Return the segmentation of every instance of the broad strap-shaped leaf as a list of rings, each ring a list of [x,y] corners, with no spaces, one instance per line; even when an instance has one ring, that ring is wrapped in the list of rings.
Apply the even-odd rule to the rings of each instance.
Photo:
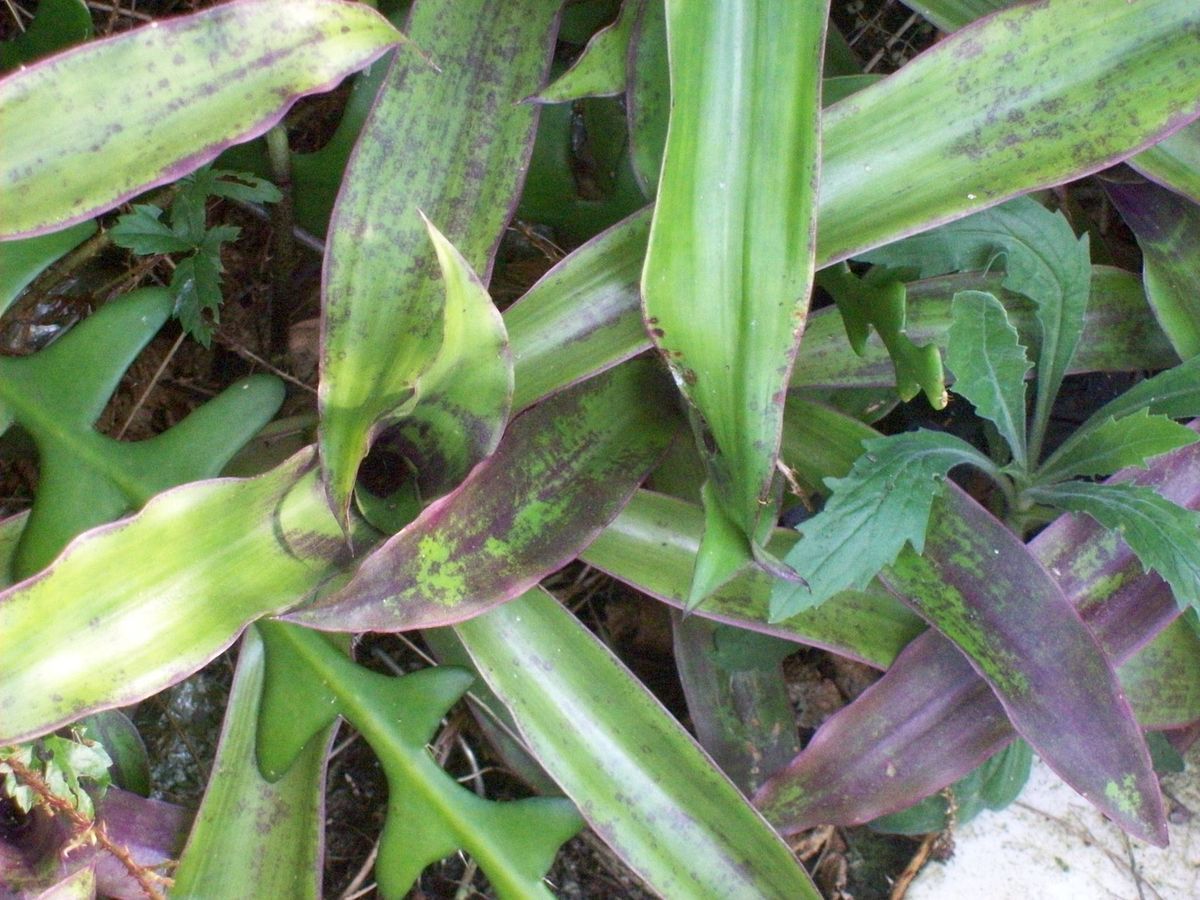
[[[401,453],[416,473],[417,490],[424,501],[435,499],[456,486],[479,461],[494,451],[509,417],[513,391],[513,365],[504,324],[489,295],[464,258],[429,221],[425,224],[435,247],[446,296],[440,349],[427,368],[415,379],[413,408],[389,435],[389,445]]]
[[[1094,266],[1081,339],[1068,374],[1083,372],[1157,370],[1178,364],[1178,358],[1151,313],[1138,276],[1107,266]],[[867,338],[861,356],[852,351],[839,310],[826,306],[809,317],[792,376],[792,387],[874,388],[895,385],[894,367],[886,348],[877,335]],[[1026,348],[1037,344],[1038,332],[1032,301],[1002,288],[1000,274],[970,273],[924,279],[906,284],[905,331],[916,344],[934,344],[943,351],[947,347],[953,295],[964,290],[985,291],[999,298]]]
[[[1183,128],[1127,161],[1130,165],[1148,178],[1200,204],[1200,125],[1194,123]]]
[[[1162,800],[1142,734],[1103,650],[1055,580],[1011,531],[956,486],[950,486],[931,521],[924,556],[906,550],[880,578],[961,650],[997,696],[1012,724],[1059,776],[1131,832],[1150,840],[1161,839],[1166,828]]]
[[[409,54],[395,57],[350,160],[331,220],[323,283],[319,444],[323,471],[333,508],[344,523],[358,467],[379,427],[393,423],[413,397],[415,378],[434,360],[442,343],[442,287],[435,279],[434,251],[417,210],[435,222],[485,284],[489,279],[495,252],[518,193],[537,118],[537,106],[519,102],[539,89],[549,60],[559,4],[550,0],[524,0],[502,3],[491,0],[418,0],[409,19],[410,38],[437,63]]]
[[[595,33],[571,68],[539,93],[535,99],[543,103],[560,103],[590,97],[614,96],[623,93],[626,87],[627,64],[631,35],[641,0],[624,0],[614,21]]]
[[[1147,571],[1154,570],[1169,584],[1179,604],[1183,607],[1200,605],[1200,513],[1178,506],[1146,487],[1129,484],[1102,484],[1075,481],[1030,489],[1029,495],[1032,500],[1072,511],[1085,513],[1119,534],[1139,558]]]
[[[933,501],[942,493],[945,476],[952,467],[966,462],[991,471],[992,463],[968,443],[948,433],[918,431],[870,440],[863,443],[864,451],[845,478],[826,480],[831,494],[822,510],[797,528],[805,537],[788,552],[784,560],[804,578],[808,585],[777,582],[771,596],[771,621],[777,621],[822,603],[835,594],[846,589],[863,589],[882,568],[892,563],[907,544],[918,554],[923,553],[926,529]]]
[[[1120,671],[1122,683],[1139,722],[1144,728],[1163,729],[1183,727],[1200,720],[1200,641],[1194,612],[1189,612],[1175,620],[1121,667]]]
[[[362,5],[338,0],[237,0],[231,3],[94,42],[36,63],[0,81],[0,132],[6,136],[0,178],[5,187],[0,204],[0,235],[11,237],[43,234],[96,215],[149,188],[172,181],[215,158],[227,145],[255,137],[274,125],[298,97],[329,89],[348,74],[370,63],[403,37],[378,14]]]
[[[217,475],[231,456],[274,415],[283,399],[283,385],[273,377],[253,376],[235,384],[167,432],[137,443],[123,443],[93,431],[93,426],[128,365],[166,319],[171,303],[165,290],[147,288],[106,306],[52,345],[31,357],[0,358],[0,402],[33,439],[39,451],[40,477],[32,513],[15,560],[14,576],[21,579],[43,567],[78,533],[141,506],[153,495],[172,486]]]
[[[961,29],[880,83],[830,108],[824,118],[817,265],[821,267],[1001,202],[1010,197],[1088,174],[1126,158],[1200,116],[1200,96],[1194,90],[1200,47],[1194,36],[1200,13],[1192,0],[1050,0],[1035,6],[1020,4]]]
[[[1055,452],[1038,473],[1038,480],[1045,483],[1081,476],[1109,475],[1121,468],[1146,465],[1147,460],[1199,440],[1194,431],[1164,416],[1150,414],[1148,409],[1144,408],[1119,419],[1106,418],[1087,428],[1083,436],[1064,445],[1061,452]]]
[[[954,390],[970,402],[978,414],[994,423],[1012,451],[1014,463],[1023,471],[1027,470],[1026,405],[1025,377],[1032,367],[1016,330],[1010,322],[1002,304],[989,292],[965,291],[954,295],[951,308],[952,321],[948,336],[947,363],[955,375]]]
[[[1033,300],[1040,332],[1037,342],[1037,392],[1028,453],[1031,463],[1037,463],[1052,404],[1078,346],[1088,299],[1091,268],[1086,237],[1077,239],[1063,215],[1051,213],[1029,198],[1021,198],[919,236],[865,254],[863,258],[895,267],[912,266],[924,277],[955,271],[982,270],[1001,264],[1005,271],[1004,286]]]
[[[907,806],[968,773],[1016,736],[997,698],[950,641],[933,631],[914,639],[879,682],[825,724],[798,758],[756,797],[756,805],[787,832],[823,822],[855,824]],[[1064,516],[1055,521],[1030,544],[1031,550],[1063,588],[1115,663],[1126,659],[1179,615],[1179,608],[1160,579],[1146,575],[1130,548],[1088,517]],[[1200,452],[1194,444],[1157,460],[1148,470],[1123,473],[1116,478],[1152,487],[1168,499],[1192,507],[1200,505]]]
[[[289,620],[330,631],[395,631],[454,623],[513,598],[576,556],[619,511],[678,431],[669,391],[649,362],[626,364],[539,404],[513,421],[495,453],[478,466],[459,488],[426,508],[419,517],[366,559],[347,586],[316,605],[288,613]]]
[[[216,756],[199,811],[174,876],[173,894],[180,896],[285,897],[304,900],[320,898],[323,863],[324,791],[326,757],[335,728],[329,727],[309,742],[286,775],[272,782],[261,776],[254,755],[264,672],[264,645],[253,627],[244,633]]]
[[[903,282],[887,274],[885,270],[874,270],[862,279],[853,275],[844,263],[827,269],[818,276],[818,284],[833,296],[846,329],[847,337],[856,354],[863,355],[870,327],[874,327],[891,358],[894,367],[897,392],[902,400],[911,400],[922,390],[931,405],[939,409],[945,406],[947,399],[942,362],[938,348],[930,344],[919,346],[907,335],[906,318],[906,288]]]
[[[1200,205],[1160,186],[1134,177],[1129,180],[1105,181],[1105,190],[1136,237],[1143,254],[1143,277],[1148,298],[1158,320],[1180,357],[1187,359],[1200,353],[1200,301],[1196,297],[1195,285],[1200,279]]]
[[[748,561],[762,521],[771,522],[773,505],[771,497],[787,380],[807,309],[813,269],[819,126],[820,54],[828,3],[808,0],[783,5],[751,0],[699,6],[668,0],[667,15],[672,92],[670,125],[642,286],[645,314],[651,334],[692,408],[695,426],[720,510],[741,534],[740,546],[730,548],[707,541],[700,555],[738,553]]]
[[[344,538],[323,497],[310,447],[267,475],[245,480],[223,479],[179,487],[156,496],[134,518],[95,529],[77,539],[49,569],[0,593],[0,630],[5,646],[0,658],[0,742],[14,742],[45,733],[86,713],[136,702],[184,678],[229,646],[248,621],[294,606],[337,576],[348,561]],[[54,611],[53,641],[46,637],[46,610]],[[370,542],[368,534],[357,534],[359,545]]]
[[[379,757],[390,786],[387,816],[381,840],[375,875],[384,898],[404,897],[426,866],[462,849],[469,853],[502,897],[552,897],[542,881],[560,845],[577,832],[582,823],[572,804],[560,798],[535,798],[499,804],[479,797],[441,769],[426,749],[447,712],[469,686],[473,676],[461,669],[441,667],[394,678],[357,666],[324,635],[276,621],[257,625],[267,648],[267,666],[258,740],[259,761],[277,777],[288,778],[312,732],[307,728],[295,729],[294,703],[307,693],[310,709],[319,699],[318,717],[330,721],[339,714],[351,722]]]
[[[906,6],[913,10],[945,32],[952,32],[975,20],[1013,4],[1014,0],[923,0],[919,3],[902,0]]]
[[[924,628],[923,622],[876,583],[861,592],[842,591],[822,605],[770,624],[768,602],[775,579],[755,567],[749,567],[705,601],[696,611],[695,615],[811,646],[819,647],[882,669],[888,667],[899,651]],[[638,491],[621,513],[580,556],[585,562],[653,597],[680,608],[684,606],[704,525],[703,512],[698,506],[679,499],[647,491]],[[782,557],[799,539],[792,530],[776,529],[770,548]]]
[[[639,285],[651,215],[644,210],[605,231],[571,253],[548,272],[516,303],[504,311],[504,321],[510,336],[515,370],[514,411],[519,411],[547,395],[578,382],[650,348],[639,308]]]
[[[579,621],[544,592],[535,588],[510,603],[454,627],[487,684],[507,704],[529,748],[589,821],[596,833],[659,895],[667,897],[765,897],[816,898],[820,896],[792,854],[659,703]]]
[[[654,0],[641,0],[631,39],[628,63],[626,103],[631,160],[637,180],[646,196],[652,198],[656,192],[660,175],[669,122],[671,99],[668,58],[665,3]]]

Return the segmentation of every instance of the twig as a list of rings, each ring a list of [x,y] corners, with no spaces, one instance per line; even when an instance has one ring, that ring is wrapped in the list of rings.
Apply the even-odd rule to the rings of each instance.
[[[912,882],[927,862],[940,835],[938,832],[925,835],[916,852],[894,883],[888,900],[903,900]]]
[[[473,859],[467,859],[464,872],[454,896],[454,900],[465,900],[477,891],[471,886],[478,869],[478,863]]]
[[[14,757],[4,757],[4,764],[9,767],[20,782],[32,789],[52,812],[65,816],[70,822],[77,837],[90,833],[101,847],[119,861],[136,881],[150,900],[164,900],[164,895],[154,886],[153,881],[170,884],[170,880],[136,863],[126,848],[113,842],[107,835],[103,823],[89,821],[84,815],[69,802],[53,793],[41,777]]]
[[[364,896],[371,888],[360,892],[360,889],[373,869],[379,851],[380,839],[377,837],[368,856],[359,870],[340,896],[338,900],[354,900],[358,897]]]
[[[93,2],[88,1],[87,6],[91,9],[103,12],[108,12],[112,16],[120,15],[140,21],[147,22],[153,21],[153,16],[133,10],[127,10],[112,4]]]
[[[215,335],[219,341],[239,356],[266,369],[278,377],[314,395],[318,394],[316,389],[263,359],[222,331],[218,330]]]
[[[181,332],[163,360],[138,398],[123,424],[115,436],[118,441],[123,437],[132,422],[134,417],[143,405],[155,386],[180,346],[186,335],[186,332]]]
[[[5,0],[5,3],[11,13],[17,27],[20,32],[24,33],[26,29],[21,19],[19,8],[15,6],[13,0]]]

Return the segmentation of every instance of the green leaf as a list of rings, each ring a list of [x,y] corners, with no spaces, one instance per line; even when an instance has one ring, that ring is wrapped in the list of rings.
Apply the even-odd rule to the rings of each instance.
[[[667,136],[671,103],[665,5],[655,0],[642,0],[631,39],[626,100],[631,160],[638,183],[647,197],[653,197],[657,189]]]
[[[792,853],[650,694],[577,619],[537,587],[509,603],[454,628],[488,685],[505,702],[534,755],[576,804],[599,836],[659,895],[667,897],[820,897]]]
[[[906,323],[906,286],[900,281],[891,277],[883,270],[875,270],[860,280],[843,264],[823,271],[818,277],[819,284],[833,296],[843,320],[850,345],[859,356],[863,356],[870,327],[874,327],[887,350],[894,366],[897,391],[902,400],[912,400],[922,389],[933,408],[944,408],[947,401],[942,363],[937,347],[929,344],[919,346],[908,335]]]
[[[139,443],[122,443],[92,429],[128,365],[166,319],[170,302],[162,289],[145,289],[109,304],[46,349],[30,357],[0,358],[0,400],[38,445],[41,476],[31,518],[16,555],[15,574],[22,579],[46,565],[77,533],[139,507],[156,493],[182,483],[215,476],[234,452],[274,415],[283,399],[282,385],[270,376],[253,376],[237,383],[168,431]]]
[[[642,284],[645,313],[650,332],[689,403],[715,497],[742,537],[719,552],[723,557],[738,552],[748,561],[762,523],[769,529],[773,516],[772,492],[787,381],[807,306],[813,271],[819,120],[820,55],[827,3],[811,0],[781,5],[749,0],[694,7],[670,0],[667,7],[672,93],[670,126]]]
[[[748,568],[707,599],[694,614],[806,645],[819,647],[881,669],[886,668],[905,645],[925,628],[922,621],[874,582],[863,593],[843,591],[822,605],[770,624],[768,602],[775,579],[756,567]],[[620,514],[580,556],[585,562],[664,602],[682,609],[689,590],[704,524],[704,514],[697,505],[650,491],[638,491]],[[776,528],[769,548],[781,557],[800,540],[796,532]]]
[[[1003,286],[1034,301],[1040,334],[1037,346],[1037,392],[1028,453],[1031,462],[1037,463],[1051,407],[1078,346],[1090,288],[1090,261],[1086,236],[1078,240],[1063,216],[1046,210],[1030,198],[1021,198],[928,233],[862,255],[865,259],[895,267],[915,266],[923,277],[949,272],[988,269],[1002,257],[1005,274]]]
[[[1121,681],[1140,724],[1145,728],[1175,728],[1188,726],[1200,719],[1200,640],[1194,624],[1194,612],[1190,611],[1174,621],[1120,668]]]
[[[650,361],[630,362],[536,405],[513,421],[497,449],[456,490],[425,508],[422,514],[363,562],[347,587],[315,605],[288,613],[288,620],[331,631],[397,631],[457,622],[514,597],[576,556],[617,513],[675,436],[678,426],[665,385]]]
[[[443,288],[430,276],[436,269],[435,252],[417,208],[439,227],[486,284],[500,237],[511,212],[534,133],[537,107],[519,102],[539,89],[551,47],[559,4],[550,0],[527,0],[498,4],[474,0],[432,0],[416,5],[409,23],[409,37],[438,62],[439,69],[411,54],[395,57],[348,166],[331,223],[324,271],[320,451],[331,504],[344,523],[358,467],[378,429],[394,421],[412,397],[416,378],[436,357],[442,342]]]
[[[1085,436],[1091,428],[1109,418],[1119,419],[1145,408],[1152,414],[1181,418],[1200,416],[1200,358],[1194,357],[1174,367],[1143,381],[1105,405],[1090,417],[1078,431]],[[1076,440],[1074,436],[1068,442],[1073,444]]]
[[[0,593],[0,633],[5,634],[5,652],[0,655],[0,742],[26,739],[94,711],[135,702],[185,678],[230,645],[248,621],[284,610],[323,588],[335,587],[348,556],[341,530],[329,511],[314,468],[314,455],[310,447],[268,474],[248,480],[224,479],[187,485],[157,495],[135,517],[82,535],[43,574]],[[54,610],[53,642],[46,637],[46,610]],[[358,534],[358,544],[370,543],[368,534]]]
[[[1133,466],[1146,467],[1148,459],[1200,440],[1196,433],[1164,416],[1151,415],[1145,407],[1120,419],[1106,418],[1080,429],[1070,442],[1052,455],[1037,474],[1040,482],[1061,481],[1080,476],[1108,475],[1122,468]]]
[[[122,215],[108,232],[114,244],[141,255],[163,254],[189,252],[195,249],[195,243],[179,235],[160,220],[163,213],[162,208],[149,204],[134,204],[132,213]]]
[[[310,0],[246,0],[144,27],[35,64],[0,81],[0,133],[5,134],[5,152],[0,174],[6,189],[0,197],[0,228],[5,237],[37,235],[92,217],[153,186],[171,182],[215,157],[226,145],[262,134],[301,96],[325,89],[377,57],[403,37],[375,12],[361,5]]]
[[[539,93],[535,100],[545,103],[560,103],[588,97],[613,96],[625,92],[627,63],[631,33],[641,0],[625,0],[616,19],[592,37],[582,53],[568,71]]]
[[[1130,158],[1128,162],[1133,168],[1152,180],[1178,193],[1190,198],[1194,202],[1200,203],[1200,124],[1194,123],[1183,128],[1139,154]]]
[[[979,415],[994,423],[1012,451],[1014,463],[1024,472],[1027,467],[1025,374],[1032,368],[1016,330],[1010,322],[1003,306],[991,293],[964,291],[954,295],[951,308],[952,322],[948,335],[947,363],[955,375],[954,390],[972,404]]]
[[[1200,97],[1194,90],[1200,45],[1193,37],[1200,14],[1192,0],[1051,0],[1033,7],[1021,3],[956,32],[883,81],[828,109],[824,118],[817,265],[824,266],[1035,189],[1086,175],[1119,161],[1200,115]]]
[[[88,221],[69,228],[39,237],[15,241],[0,242],[0,316],[4,313],[30,283],[43,271],[65,254],[72,250],[96,232],[96,223]],[[0,414],[0,423],[4,420]]]
[[[1181,607],[1200,606],[1200,513],[1178,506],[1146,487],[1126,484],[1099,484],[1083,482],[1071,482],[1029,489],[1028,496],[1033,500],[1076,512],[1086,513],[1106,528],[1116,530],[1137,556],[1146,570],[1154,570],[1168,583]]]
[[[203,190],[207,196],[229,198],[245,202],[260,203],[272,203],[279,202],[283,196],[280,190],[269,181],[249,173],[206,167],[196,172],[192,177],[199,185],[203,177]]]
[[[260,774],[255,759],[255,741],[264,673],[264,649],[255,629],[250,628],[243,638],[218,748],[201,805],[174,876],[173,894],[180,896],[311,898],[319,898],[322,869],[321,849],[325,759],[334,728],[330,727],[310,742],[285,776],[271,783]]]
[[[843,589],[863,589],[882,568],[892,563],[907,544],[921,554],[933,499],[940,495],[945,474],[957,464],[969,463],[991,471],[991,462],[963,440],[945,433],[918,431],[864,441],[864,452],[846,477],[825,481],[832,492],[822,511],[797,527],[804,537],[784,558],[807,582],[807,586],[777,582],[771,597],[771,621],[776,621],[822,603]]]
[[[427,750],[441,720],[473,680],[469,673],[453,668],[428,669],[394,679],[358,666],[322,634],[276,622],[263,622],[258,626],[267,648],[267,681],[285,674],[302,691],[325,700],[317,712],[328,721],[340,714],[353,724],[379,757],[390,786],[388,808],[375,874],[383,897],[403,898],[426,866],[463,849],[480,865],[495,890],[504,897],[551,897],[542,880],[560,845],[578,831],[581,821],[572,804],[560,798],[534,798],[501,804],[480,798],[440,768]],[[259,736],[259,755],[276,755],[266,736],[291,728],[292,708],[275,702],[280,695],[269,690],[264,695]]]
[[[31,62],[41,57],[83,41],[92,36],[92,23],[91,14],[83,0],[39,0],[33,20],[11,40],[0,43],[0,72],[6,72],[22,64]]]

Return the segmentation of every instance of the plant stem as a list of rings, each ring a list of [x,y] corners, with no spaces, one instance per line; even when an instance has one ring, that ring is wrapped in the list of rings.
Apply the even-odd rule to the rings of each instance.
[[[283,196],[272,208],[272,240],[273,262],[269,303],[270,345],[273,355],[285,352],[293,304],[289,302],[292,275],[296,261],[296,250],[293,231],[295,225],[291,173],[291,160],[286,128],[282,123],[267,131],[266,140],[273,180]]]

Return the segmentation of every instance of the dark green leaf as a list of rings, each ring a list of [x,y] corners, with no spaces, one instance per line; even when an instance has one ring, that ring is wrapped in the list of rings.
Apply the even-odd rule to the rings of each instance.
[[[1153,415],[1145,407],[1120,419],[1106,418],[1079,429],[1068,444],[1052,455],[1038,473],[1038,480],[1042,482],[1065,480],[1079,476],[1109,475],[1121,468],[1146,465],[1149,459],[1199,440],[1195,432],[1162,415]]]
[[[164,254],[190,251],[196,248],[194,242],[178,235],[160,220],[163,212],[159,207],[147,204],[134,204],[132,213],[122,215],[108,232],[114,243],[141,255]]]

